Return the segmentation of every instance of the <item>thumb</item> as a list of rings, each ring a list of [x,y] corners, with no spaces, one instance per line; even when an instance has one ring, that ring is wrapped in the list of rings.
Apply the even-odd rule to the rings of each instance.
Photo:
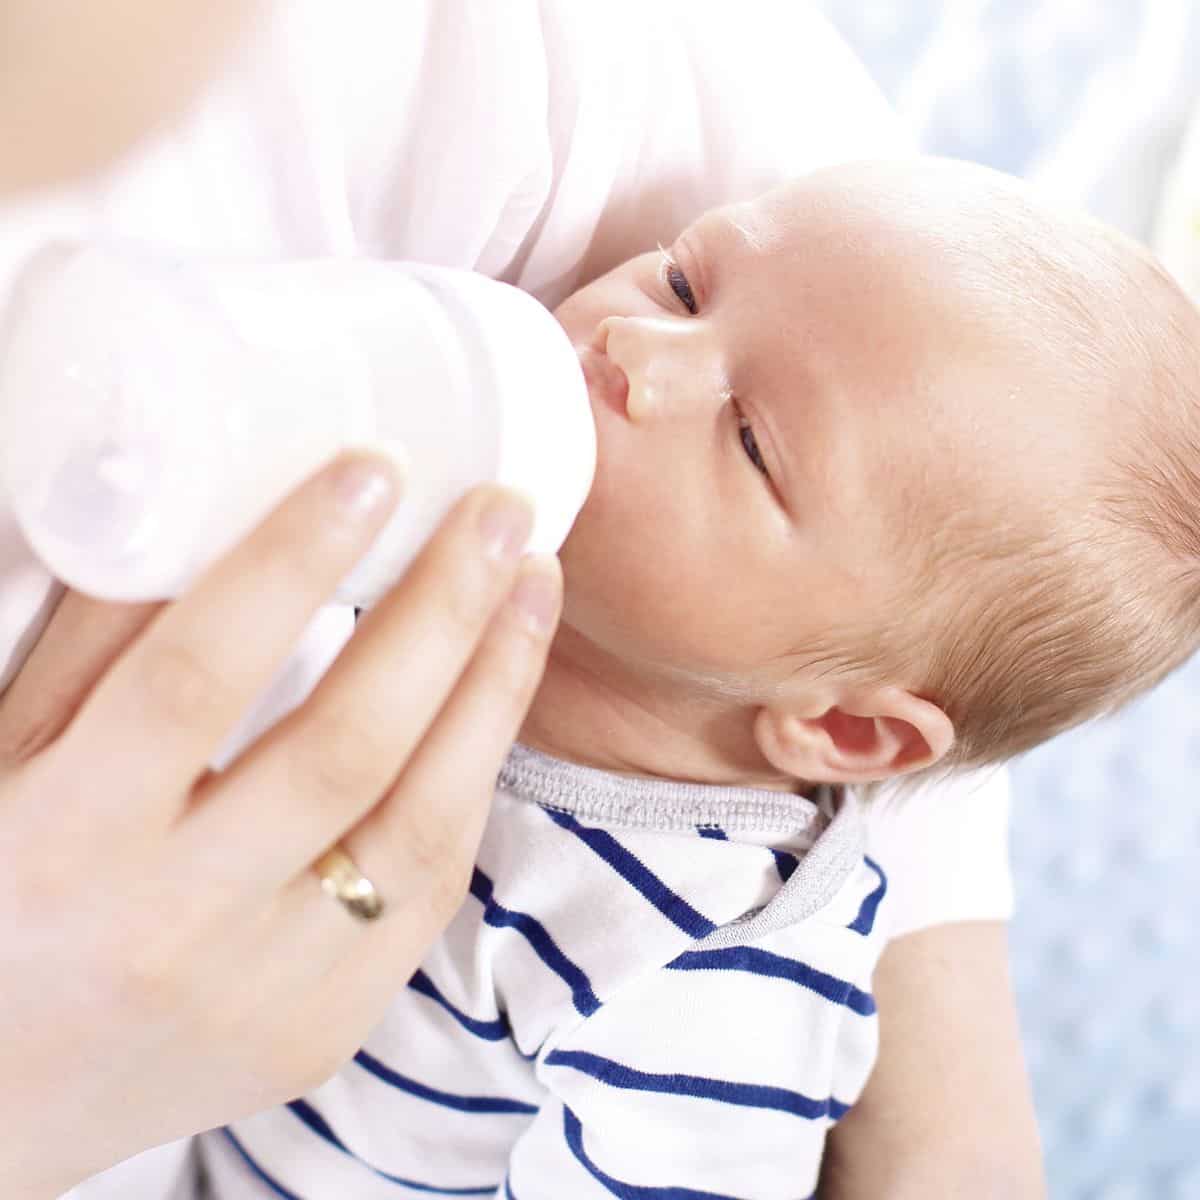
[[[67,589],[21,668],[0,699],[0,766],[24,761],[45,747],[64,730],[99,679],[163,606],[164,602],[114,603],[98,600]]]

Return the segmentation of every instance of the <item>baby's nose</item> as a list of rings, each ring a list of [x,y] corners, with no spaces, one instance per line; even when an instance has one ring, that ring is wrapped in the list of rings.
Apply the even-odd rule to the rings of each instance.
[[[686,348],[674,344],[680,340],[675,323],[654,318],[632,317],[609,317],[602,322],[598,331],[598,346],[607,357],[624,374],[628,382],[628,392],[625,406],[628,418],[635,423],[650,420],[665,414],[668,407],[668,391],[682,364],[673,362],[678,352]]]

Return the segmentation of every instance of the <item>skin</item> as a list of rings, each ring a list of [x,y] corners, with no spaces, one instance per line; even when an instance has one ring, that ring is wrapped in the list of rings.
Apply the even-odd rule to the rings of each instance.
[[[1068,401],[1050,410],[1036,367],[1013,367],[1013,347],[939,245],[945,176],[993,204],[990,175],[958,164],[925,171],[906,164],[860,164],[819,172],[750,202],[710,212],[683,231],[668,252],[637,256],[571,296],[555,314],[579,350],[590,387],[600,442],[596,483],[562,553],[568,595],[547,675],[521,736],[534,745],[605,769],[790,790],[797,779],[858,782],[901,774],[934,763],[953,743],[946,714],[918,694],[916,678],[869,685],[821,662],[831,629],[859,637],[893,613],[919,548],[947,515],[967,508],[980,514],[1057,503],[1076,486],[1093,449]]]
[[[106,166],[144,134],[167,123],[188,104],[224,57],[256,6],[251,0],[127,0],[3,0],[0,11],[0,196],[64,182]]]

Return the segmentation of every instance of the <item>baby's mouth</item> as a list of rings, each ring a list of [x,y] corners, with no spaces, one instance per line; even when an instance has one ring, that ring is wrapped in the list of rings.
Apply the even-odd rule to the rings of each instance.
[[[627,404],[629,387],[628,380],[623,371],[605,354],[587,345],[578,345],[576,349],[584,375],[586,384],[594,405],[600,401],[623,417],[628,417]]]

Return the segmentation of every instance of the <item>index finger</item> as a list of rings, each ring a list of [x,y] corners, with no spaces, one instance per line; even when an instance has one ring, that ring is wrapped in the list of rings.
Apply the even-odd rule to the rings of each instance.
[[[90,694],[66,732],[48,753],[76,766],[102,764],[106,776],[135,783],[137,796],[110,787],[88,797],[89,806],[102,805],[105,793],[119,801],[122,811],[108,815],[145,827],[148,807],[168,824],[221,742],[277,671],[315,612],[364,554],[394,508],[400,485],[396,467],[383,457],[355,451],[342,456],[286,497],[245,540],[207,569],[187,593],[161,610]]]

